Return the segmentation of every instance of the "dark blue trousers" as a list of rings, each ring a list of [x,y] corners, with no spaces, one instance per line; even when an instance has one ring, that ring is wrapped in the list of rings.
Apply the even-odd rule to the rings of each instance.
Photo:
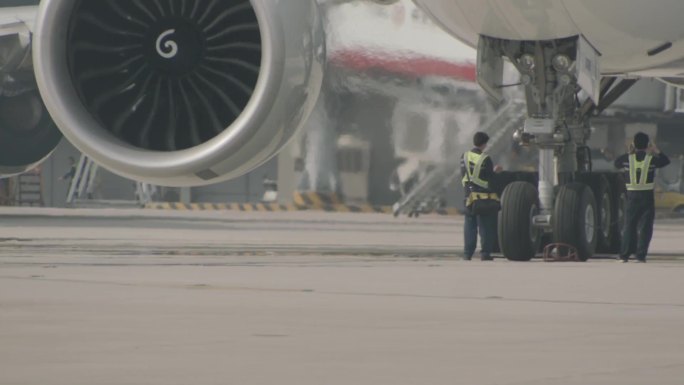
[[[645,260],[647,255],[653,232],[653,228],[655,213],[654,203],[652,197],[642,196],[636,195],[628,197],[625,213],[625,224],[621,247],[620,258],[626,261],[633,253],[638,260]]]
[[[476,251],[478,231],[480,236],[481,251],[480,256],[488,258],[494,250],[497,234],[497,213],[485,215],[473,215],[466,212],[464,230],[464,253],[467,258],[471,258]]]

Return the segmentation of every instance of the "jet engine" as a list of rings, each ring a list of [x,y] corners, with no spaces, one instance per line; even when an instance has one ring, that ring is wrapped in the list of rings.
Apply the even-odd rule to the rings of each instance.
[[[24,91],[16,95],[6,93],[7,89],[3,87],[3,93],[0,97],[0,177],[6,177],[22,173],[33,168],[42,162],[46,157],[50,155],[63,136],[52,121],[43,103],[37,90]],[[5,81],[3,86],[8,85]]]
[[[42,101],[36,86],[30,51],[30,31],[25,23],[16,23],[10,27],[7,27],[0,37],[0,177],[6,177],[25,172],[35,167],[50,155],[63,136],[53,122]]]
[[[325,37],[316,0],[279,1],[260,0],[42,0],[38,11],[33,54],[36,77],[44,102],[58,127],[74,145],[104,167],[129,178],[167,186],[199,185],[220,182],[248,172],[274,156],[301,126],[314,106],[321,87],[325,60]]]

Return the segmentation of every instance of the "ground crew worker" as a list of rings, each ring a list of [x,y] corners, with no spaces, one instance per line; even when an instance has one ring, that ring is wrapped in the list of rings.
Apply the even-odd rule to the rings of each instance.
[[[648,135],[640,132],[635,135],[630,153],[618,157],[615,162],[615,167],[624,171],[627,193],[627,199],[625,211],[625,225],[623,233],[619,258],[621,262],[627,262],[631,254],[635,254],[637,262],[646,262],[646,258],[653,231],[653,224],[655,216],[654,185],[656,169],[666,167],[670,162],[669,158],[657,148],[654,144],[650,143]]]
[[[478,229],[480,234],[481,251],[480,256],[483,261],[493,261],[492,253],[495,245],[497,213],[496,211],[478,215],[472,212],[472,204],[475,199],[498,198],[490,188],[490,183],[495,172],[501,172],[501,166],[494,167],[491,157],[484,152],[490,138],[485,132],[477,132],[473,138],[474,148],[462,155],[461,164],[462,183],[464,187],[464,193],[466,200],[466,211],[464,229],[464,260],[471,260],[477,245]]]

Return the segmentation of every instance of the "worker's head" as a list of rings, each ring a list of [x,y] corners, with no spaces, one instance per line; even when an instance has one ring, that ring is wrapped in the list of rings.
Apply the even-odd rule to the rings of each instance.
[[[648,135],[642,132],[638,132],[640,133],[635,134],[633,142],[634,146],[636,150],[645,150],[649,147],[648,146],[650,140]]]
[[[489,136],[486,133],[482,132],[478,132],[474,135],[473,139],[473,143],[475,147],[482,148],[486,147],[487,144],[489,140]]]

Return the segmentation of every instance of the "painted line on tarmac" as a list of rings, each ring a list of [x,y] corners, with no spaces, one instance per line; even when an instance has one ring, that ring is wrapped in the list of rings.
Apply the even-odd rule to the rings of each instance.
[[[150,203],[145,206],[146,209],[157,210],[198,211],[232,211],[255,212],[281,212],[304,211],[342,212],[349,213],[370,213],[393,214],[392,206],[357,205],[345,204],[301,205],[296,203],[290,204],[266,203],[227,203],[223,204],[211,203],[197,203],[187,204],[174,202],[172,203]],[[429,214],[435,215],[450,216],[461,215],[457,208],[446,208],[436,210]]]

